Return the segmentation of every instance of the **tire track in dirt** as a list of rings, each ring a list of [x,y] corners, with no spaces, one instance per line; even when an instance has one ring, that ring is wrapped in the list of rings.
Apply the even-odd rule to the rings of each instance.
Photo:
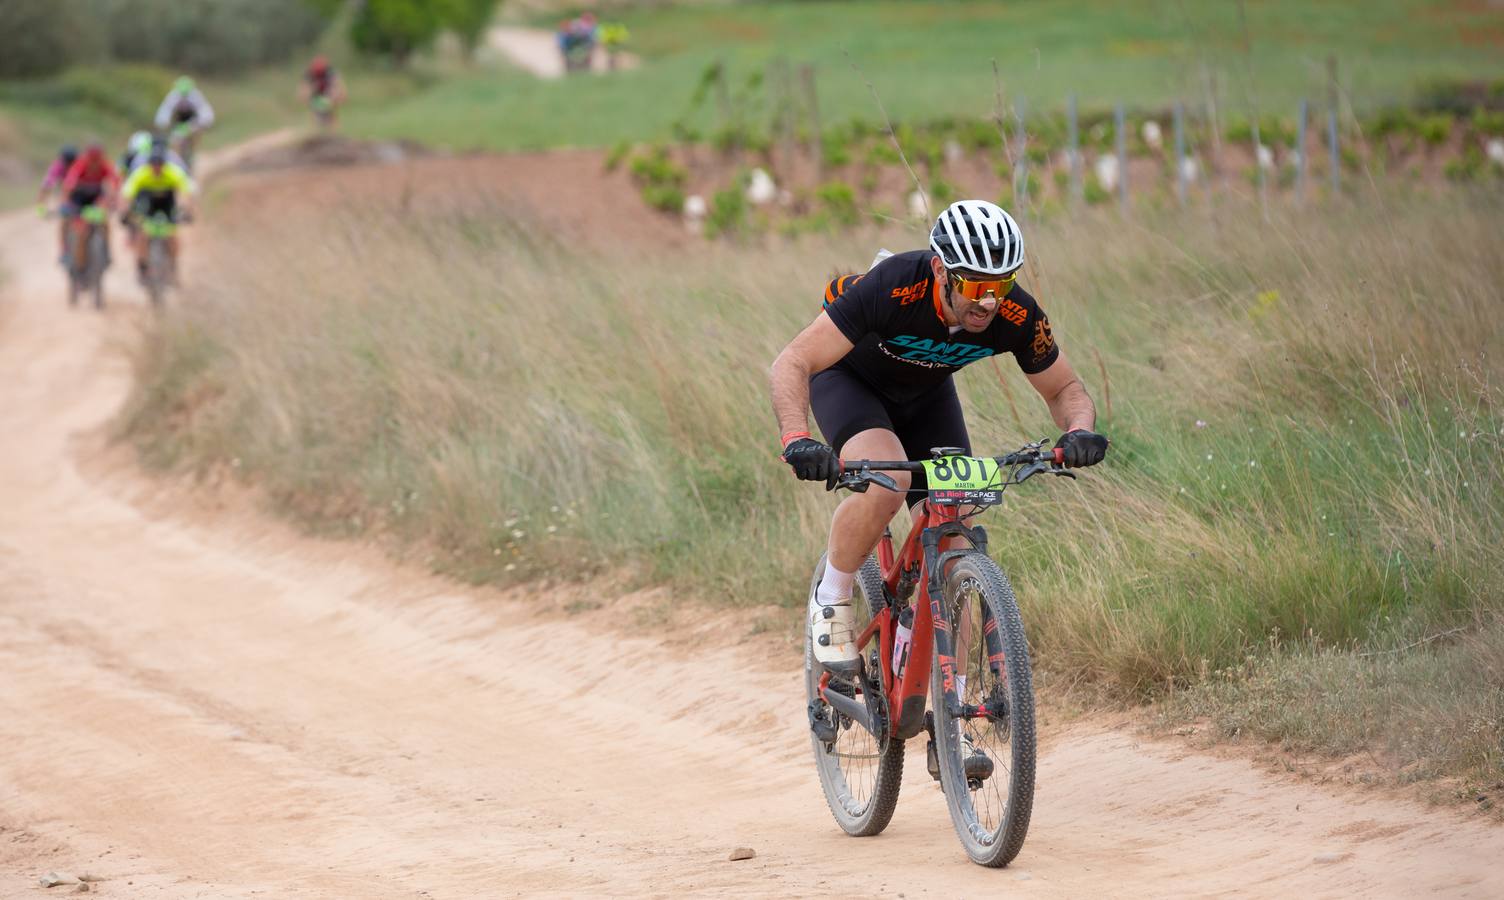
[[[1029,840],[1012,869],[985,871],[965,862],[916,741],[895,823],[879,839],[849,840],[829,821],[809,757],[797,656],[769,656],[730,614],[716,620],[720,639],[664,642],[611,624],[634,599],[579,617],[562,616],[551,598],[466,588],[390,563],[368,547],[303,538],[233,502],[213,513],[173,508],[172,493],[111,457],[101,434],[130,386],[126,349],[147,312],[116,263],[105,315],[65,309],[49,226],[23,214],[0,218],[0,252],[11,275],[0,292],[0,686],[0,896],[29,896],[46,870],[97,873],[102,894],[135,897],[473,897],[524,893],[973,895],[1134,896],[1217,893],[1396,896],[1427,892],[1479,897],[1504,895],[1504,831],[1381,797],[1279,782],[1238,761],[1213,758],[1081,725],[1053,737],[1040,758],[1037,806]],[[755,860],[727,862],[734,846],[755,847]]]

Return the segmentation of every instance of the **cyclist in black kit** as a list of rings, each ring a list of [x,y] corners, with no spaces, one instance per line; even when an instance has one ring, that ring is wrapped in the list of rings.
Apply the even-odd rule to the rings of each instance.
[[[1017,224],[1000,206],[969,199],[952,204],[936,219],[929,248],[880,258],[866,274],[839,277],[827,287],[823,312],[778,355],[771,369],[772,404],[782,433],[783,457],[799,478],[835,484],[839,458],[928,459],[930,447],[971,447],[951,373],[973,361],[1011,353],[1064,432],[1058,442],[1068,467],[1091,466],[1103,460],[1109,441],[1095,432],[1095,408],[1085,388],[1057,345],[1047,315],[1015,279],[1024,262],[1023,239]],[[849,670],[857,660],[851,593],[854,575],[905,498],[888,490],[851,494],[839,505],[832,522],[824,577],[809,601],[816,660],[830,669]],[[925,498],[924,474],[890,473],[914,504]],[[806,426],[811,408],[827,444],[812,437]]]

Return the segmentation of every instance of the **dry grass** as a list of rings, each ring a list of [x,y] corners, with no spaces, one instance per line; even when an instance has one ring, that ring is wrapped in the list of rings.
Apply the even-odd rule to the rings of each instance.
[[[1109,463],[1075,483],[1031,484],[989,519],[996,555],[1015,578],[1040,659],[1057,674],[1145,697],[1239,667],[1273,647],[1334,647],[1316,655],[1275,657],[1318,689],[1352,667],[1390,677],[1354,652],[1391,651],[1446,632],[1450,636],[1390,655],[1413,676],[1416,698],[1449,688],[1414,653],[1448,654],[1486,611],[1504,610],[1504,415],[1499,196],[1448,194],[1271,214],[1231,207],[1126,223],[1108,215],[1032,226],[1030,282],[1102,407],[1101,427],[1115,439]],[[629,565],[685,595],[715,602],[800,602],[806,572],[823,542],[832,499],[792,479],[776,458],[764,370],[783,343],[815,313],[825,277],[866,264],[875,245],[910,246],[914,234],[881,234],[758,248],[709,247],[692,259],[568,246],[485,198],[409,211],[396,199],[353,199],[345,208],[228,221],[212,279],[147,345],[124,429],[157,464],[206,468],[232,461],[287,508],[321,527],[377,531],[438,548],[441,568],[473,579],[508,580]],[[976,449],[1001,451],[1054,431],[1041,404],[1009,362],[974,366],[960,377]]]

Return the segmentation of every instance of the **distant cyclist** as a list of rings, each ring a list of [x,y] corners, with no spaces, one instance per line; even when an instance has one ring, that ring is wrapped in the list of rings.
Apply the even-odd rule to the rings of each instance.
[[[63,222],[60,231],[60,260],[67,264],[66,251],[69,220],[81,214],[86,207],[97,206],[107,211],[112,208],[114,193],[120,188],[121,182],[118,172],[98,142],[90,142],[68,169],[61,186],[61,192],[66,201],[62,207]],[[108,248],[108,233],[106,229],[106,248]],[[108,217],[104,225],[108,228]]]
[[[141,132],[137,135],[146,135],[146,140],[131,156],[129,166],[122,170],[123,176],[127,178],[135,171],[148,163],[151,152],[155,149],[161,149],[165,155],[166,162],[177,166],[186,172],[188,168],[187,164],[178,153],[171,149],[166,138],[155,136],[145,132]]]
[[[334,124],[338,106],[345,100],[345,91],[343,81],[325,56],[319,55],[312,60],[305,71],[300,93],[304,101],[308,102],[320,124],[330,126]]]
[[[203,131],[212,126],[215,120],[214,111],[191,77],[181,75],[160,105],[155,117],[157,131],[167,134],[184,160],[191,166],[197,137]]]
[[[166,148],[156,144],[149,153],[146,164],[137,168],[126,180],[121,192],[121,199],[129,214],[145,217],[162,216],[174,222],[191,211],[191,205],[196,193],[196,186],[184,168],[169,161]],[[137,228],[134,241],[139,276],[145,278],[148,247],[145,231]],[[175,233],[168,241],[168,250],[176,271],[179,252],[179,243]],[[178,209],[179,194],[183,195],[182,210]]]
[[[57,156],[50,164],[44,176],[37,199],[38,211],[43,214],[47,212],[49,203],[55,194],[60,194],[62,184],[69,169],[78,158],[78,150],[73,144],[66,144],[61,147]]]
[[[153,134],[148,131],[142,130],[133,133],[128,141],[126,150],[122,154],[120,160],[120,170],[122,174],[127,176],[137,165],[144,163],[153,143]]]

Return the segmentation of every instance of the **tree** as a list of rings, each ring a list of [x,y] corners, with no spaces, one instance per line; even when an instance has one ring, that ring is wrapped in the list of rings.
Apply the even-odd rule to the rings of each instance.
[[[398,65],[405,65],[412,53],[429,46],[451,17],[454,0],[364,0],[357,10],[351,28],[351,40],[356,49],[366,53],[391,55]]]
[[[83,20],[77,3],[72,0],[0,0],[0,78],[36,77],[54,74],[64,69],[86,49],[88,42]]]
[[[483,43],[495,14],[498,0],[450,0],[453,8],[446,24],[461,39],[467,59],[473,57],[478,46]]]

